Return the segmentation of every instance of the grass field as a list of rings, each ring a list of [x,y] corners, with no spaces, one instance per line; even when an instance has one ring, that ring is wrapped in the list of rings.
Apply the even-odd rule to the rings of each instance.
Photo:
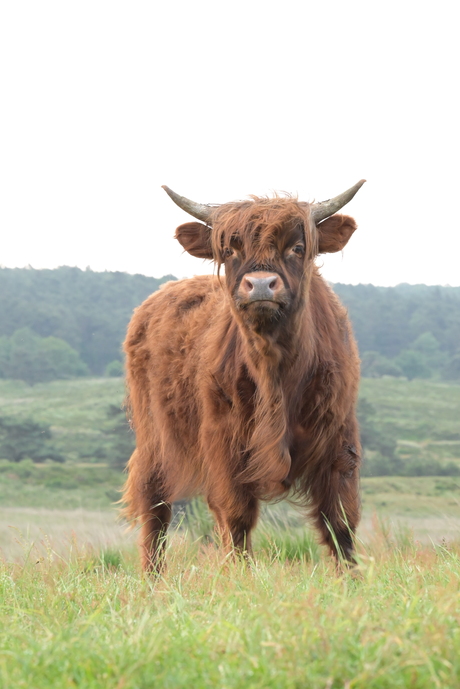
[[[141,575],[134,541],[136,534],[115,518],[122,475],[92,454],[92,447],[105,445],[108,405],[122,403],[124,388],[120,379],[80,379],[30,387],[21,383],[0,380],[0,412],[51,424],[58,450],[67,457],[65,465],[0,462],[0,689],[61,689],[73,687],[88,689],[212,688],[365,689],[447,689],[460,687],[460,477],[378,477],[362,479],[363,518],[358,537],[359,564],[353,572],[337,572],[332,561],[318,546],[297,511],[285,503],[265,509],[255,536],[255,565],[229,560],[209,538],[213,526],[205,509],[197,502],[188,518],[177,515],[167,549],[167,568],[161,577],[149,580]],[[361,393],[374,405],[379,426],[397,439],[399,456],[460,461],[460,387],[428,381],[363,380]]]
[[[410,381],[388,377],[377,379],[361,378],[360,395],[372,403],[376,411],[376,422],[398,442],[399,455],[403,459],[418,458],[429,461],[430,459],[456,461],[460,463],[460,385],[453,385],[433,380],[416,380]]]
[[[135,533],[127,529],[127,525],[118,519],[118,507],[108,502],[102,507],[87,506],[95,504],[82,494],[81,502],[85,507],[76,505],[80,491],[72,490],[73,501],[64,502],[65,492],[58,493],[56,501],[50,499],[46,506],[40,505],[39,497],[35,496],[35,507],[24,505],[27,494],[22,494],[18,504],[0,505],[0,556],[9,561],[22,561],[24,556],[24,543],[37,548],[42,555],[48,541],[57,553],[65,553],[71,540],[75,538],[83,547],[104,548],[123,548],[134,540]],[[415,478],[395,477],[390,479],[378,478],[362,479],[363,514],[358,535],[367,544],[373,540],[376,529],[385,528],[394,532],[405,533],[425,544],[439,544],[460,541],[460,485],[453,483],[453,479],[429,477]],[[312,540],[303,517],[295,508],[283,503],[279,506],[265,508],[256,531],[256,548],[258,538],[264,538],[266,528],[275,522],[276,526],[270,529],[270,536],[283,538],[288,530],[297,539],[302,539],[305,535]],[[212,520],[208,514],[201,524],[192,526],[193,538],[212,533]]]
[[[192,544],[177,534],[168,548],[168,568],[162,577],[149,580],[141,576],[133,550],[97,552],[79,549],[77,543],[71,544],[64,558],[48,547],[41,557],[30,551],[24,565],[0,564],[0,684],[3,689],[81,687],[87,689],[213,688],[364,689],[411,689],[454,688],[460,686],[460,551],[454,547],[419,546],[405,536],[394,538],[379,530],[371,543],[360,547],[359,566],[353,573],[337,574],[331,561],[319,557],[288,560],[275,551],[260,551],[258,562],[250,567],[241,562],[229,560],[215,547]]]
[[[67,460],[64,465],[49,464],[39,465],[23,462],[15,465],[0,461],[0,503],[1,509],[0,548],[7,558],[19,557],[21,553],[15,529],[39,542],[45,532],[49,534],[58,550],[65,549],[72,531],[81,542],[98,547],[124,544],[127,538],[123,525],[117,524],[115,503],[124,477],[90,453],[92,448],[103,445],[108,424],[107,409],[110,405],[121,405],[125,391],[123,380],[114,379],[81,379],[30,386],[18,381],[0,381],[0,414],[31,418],[51,425],[57,447]],[[361,394],[375,407],[378,425],[397,440],[400,456],[460,461],[460,386],[432,381],[406,381],[398,379],[362,379]],[[362,479],[363,520],[360,535],[367,541],[372,538],[374,513],[385,520],[391,528],[410,528],[417,538],[427,542],[460,539],[460,477],[376,477]],[[284,508],[292,527],[304,530],[301,516]]]
[[[120,378],[81,378],[71,380],[61,380],[30,386],[22,381],[0,380],[0,414],[21,418],[31,417],[37,422],[49,424],[53,433],[53,443],[58,451],[69,461],[101,461],[93,454],[96,447],[104,446],[105,438],[104,433],[110,424],[106,413],[110,405],[122,406],[125,392],[124,381]]]

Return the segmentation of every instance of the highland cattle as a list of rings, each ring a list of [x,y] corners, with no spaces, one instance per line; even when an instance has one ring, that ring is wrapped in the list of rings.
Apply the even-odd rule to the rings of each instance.
[[[124,344],[127,364],[128,406],[136,436],[136,448],[130,460],[124,494],[125,516],[140,523],[140,544],[143,567],[147,572],[161,568],[165,536],[175,501],[203,494],[215,518],[225,548],[251,554],[251,533],[257,521],[260,501],[286,497],[303,505],[317,528],[322,542],[335,556],[353,560],[353,536],[360,517],[359,474],[361,451],[355,410],[359,379],[359,357],[346,311],[321,275],[314,261],[319,254],[341,251],[357,227],[352,217],[336,213],[351,200],[363,183],[364,179],[342,194],[322,203],[308,204],[291,197],[257,198],[215,206],[197,204],[164,187],[173,201],[201,222],[188,222],[178,227],[175,236],[185,250],[197,258],[214,260],[217,273],[166,283],[134,311]]]

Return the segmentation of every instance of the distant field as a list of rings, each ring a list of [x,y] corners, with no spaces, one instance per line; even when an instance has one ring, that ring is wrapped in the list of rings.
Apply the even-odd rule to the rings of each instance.
[[[78,431],[82,432],[99,431],[105,420],[106,407],[110,404],[122,404],[125,391],[125,386],[123,378],[79,378],[70,380],[58,380],[48,383],[43,383],[30,386],[22,381],[0,380],[0,413],[11,415],[32,416],[38,421],[50,423],[56,432],[70,433]]]
[[[22,417],[32,417],[35,421],[50,424],[56,448],[70,461],[80,461],[82,455],[86,455],[88,461],[99,461],[91,455],[95,447],[104,442],[103,432],[109,427],[107,412],[110,404],[121,406],[125,395],[124,381],[120,378],[81,378],[70,380],[61,380],[30,386],[21,381],[0,380],[0,414]]]
[[[460,461],[460,385],[427,380],[417,380],[409,381],[389,377],[377,379],[362,378],[361,382],[360,395],[368,400],[375,408],[377,421],[398,443],[399,454],[403,459],[415,456],[426,459],[455,460]]]
[[[100,546],[127,543],[124,527],[115,523],[116,511],[115,502],[124,479],[122,474],[91,454],[93,448],[104,442],[104,435],[109,423],[107,412],[109,405],[122,405],[125,383],[120,379],[93,378],[54,382],[30,387],[20,382],[0,380],[0,413],[32,418],[51,425],[57,447],[67,460],[66,464],[31,465],[23,462],[13,465],[0,461],[0,548],[13,557],[21,550],[14,527],[35,540],[48,533],[63,547],[73,531],[84,542]],[[460,462],[460,386],[427,381],[408,381],[389,379],[362,379],[361,393],[375,407],[378,423],[398,441],[398,452],[402,458],[414,456]],[[411,528],[417,538],[425,540],[460,539],[460,477],[376,477],[362,479],[363,521],[360,533],[366,541],[372,538],[377,518],[397,528]],[[294,529],[302,529],[303,520],[285,506]]]
[[[375,407],[377,423],[398,441],[399,452],[402,457],[416,455],[428,458],[435,457],[441,460],[460,460],[460,386],[428,380],[414,380],[409,382],[403,379],[388,378],[372,379],[362,378],[360,395],[365,398]],[[66,381],[56,381],[31,387],[20,381],[0,380],[0,413],[17,416],[32,416],[35,420],[51,424],[57,448],[71,461],[78,461],[82,454],[86,454],[89,461],[98,461],[91,454],[91,448],[103,439],[103,433],[109,426],[107,411],[110,404],[121,406],[125,395],[124,381],[119,378],[82,378]]]
[[[361,378],[360,394],[373,404],[377,412],[377,418],[381,421],[387,423],[389,428],[393,428],[399,439],[423,442],[428,439],[435,441],[451,440],[460,442],[460,385],[430,380],[417,380],[409,381],[399,378],[386,377],[377,379]]]
[[[73,481],[76,472],[85,472],[87,481],[75,486],[62,480],[60,486],[50,480],[51,485],[46,485],[46,474],[55,468],[47,466],[39,469],[41,484],[20,481],[12,472],[0,473],[0,553],[8,560],[23,560],[28,548],[33,547],[43,553],[49,540],[55,552],[65,552],[74,538],[84,548],[124,548],[133,542],[135,532],[127,531],[125,523],[119,521],[119,506],[115,505],[123,478],[120,474],[93,466],[68,468]],[[358,535],[366,543],[372,542],[376,533],[383,528],[395,533],[412,533],[415,538],[426,543],[460,542],[460,482],[452,477],[380,477],[362,479],[363,516]],[[265,509],[256,532],[256,545],[269,525],[273,534],[282,539],[284,533],[289,532],[297,539],[302,539],[308,523],[297,509],[285,502]],[[204,508],[198,518],[182,524],[193,540],[212,532],[212,521]],[[64,477],[67,468],[58,467]]]

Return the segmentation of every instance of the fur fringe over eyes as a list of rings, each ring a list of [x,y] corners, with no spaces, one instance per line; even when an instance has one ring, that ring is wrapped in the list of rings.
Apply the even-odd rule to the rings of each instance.
[[[219,267],[223,263],[222,248],[230,245],[234,237],[238,238],[247,256],[253,256],[255,260],[266,251],[268,247],[285,232],[286,228],[293,227],[297,225],[303,228],[308,245],[307,249],[309,256],[314,256],[317,252],[317,239],[314,225],[310,224],[309,204],[301,203],[290,197],[275,197],[274,199],[252,196],[252,201],[224,204],[217,208],[213,216],[211,235],[211,240],[214,259]]]

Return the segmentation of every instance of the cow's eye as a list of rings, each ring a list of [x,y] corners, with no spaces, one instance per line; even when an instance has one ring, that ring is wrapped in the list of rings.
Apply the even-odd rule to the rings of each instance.
[[[305,252],[305,249],[303,245],[301,244],[297,244],[299,245],[295,245],[292,249],[292,252],[296,254],[298,256],[303,256]]]
[[[234,250],[232,248],[228,247],[226,248],[225,248],[223,252],[224,258],[228,258],[230,256],[234,254]]]

